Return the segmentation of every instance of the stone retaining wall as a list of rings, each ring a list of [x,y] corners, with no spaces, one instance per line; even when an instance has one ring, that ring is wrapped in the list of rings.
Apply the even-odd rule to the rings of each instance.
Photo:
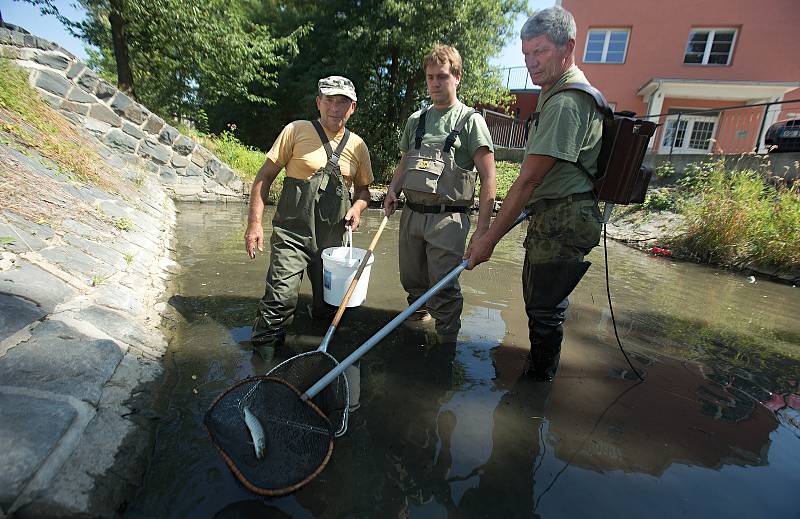
[[[168,342],[159,328],[166,305],[162,298],[171,276],[178,268],[170,258],[175,217],[173,198],[189,200],[242,200],[242,182],[219,160],[140,105],[95,76],[67,52],[35,36],[0,28],[0,52],[31,71],[31,82],[76,129],[83,140],[81,149],[98,151],[98,181],[91,185],[75,181],[72,174],[0,130],[0,302],[0,518],[85,517],[118,517],[139,486],[150,455],[153,429],[151,394],[162,373],[161,360]]]
[[[185,201],[245,201],[245,185],[237,174],[208,150],[186,136],[112,85],[100,78],[68,51],[44,39],[12,29],[0,27],[0,54],[17,65],[30,70],[30,82],[54,108],[67,118],[82,126],[94,135],[109,149],[131,163],[143,162],[174,199]]]
[[[119,506],[132,496],[146,467],[152,423],[146,416],[152,383],[163,373],[159,360],[166,350],[167,342],[158,329],[164,304],[160,299],[176,266],[169,258],[175,215],[174,203],[152,177],[140,185],[123,180],[142,174],[122,164],[114,192],[76,182],[35,150],[0,145],[0,182],[18,182],[17,200],[5,200],[0,209],[0,517],[115,517]],[[34,217],[14,207],[22,199],[31,200],[46,208]]]

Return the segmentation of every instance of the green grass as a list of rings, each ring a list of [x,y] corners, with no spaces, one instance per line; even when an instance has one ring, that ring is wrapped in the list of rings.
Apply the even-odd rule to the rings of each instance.
[[[232,132],[226,130],[217,136],[211,136],[208,141],[210,150],[223,161],[239,172],[243,179],[249,182],[253,180],[266,159],[266,154],[261,151],[243,144],[238,140]]]
[[[231,131],[227,130],[218,135],[212,134],[206,134],[184,126],[179,126],[179,131],[190,136],[207,148],[221,160],[233,168],[246,183],[252,183],[259,170],[266,160],[266,154],[258,149],[243,144]],[[277,202],[282,187],[284,171],[281,171],[271,187],[269,199],[273,204]]]
[[[680,183],[682,200],[678,204],[679,211],[687,217],[687,232],[679,244],[701,260],[734,267],[754,264],[783,269],[800,268],[800,185],[792,188],[780,184],[776,187],[763,173],[751,169],[725,170],[724,160],[706,162],[688,167]]]
[[[501,161],[496,163],[497,200],[503,200],[506,196],[510,187],[519,175],[521,164],[513,162]]]
[[[86,148],[77,132],[48,105],[28,83],[28,73],[5,59],[0,58],[0,111],[4,116],[0,123],[0,131],[6,132],[13,137],[13,142],[5,142],[11,139],[4,139],[4,143],[27,153],[26,147],[35,149],[43,156],[53,161],[60,171],[69,178],[113,189],[113,182],[104,178],[104,173],[101,169],[102,161],[94,151]]]
[[[128,231],[133,228],[133,224],[131,220],[126,217],[117,218],[113,219],[113,225],[119,230],[124,231]]]

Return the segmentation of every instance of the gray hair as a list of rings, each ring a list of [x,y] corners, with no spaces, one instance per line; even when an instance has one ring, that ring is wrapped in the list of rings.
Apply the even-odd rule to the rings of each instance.
[[[537,11],[525,22],[520,33],[521,40],[526,41],[542,35],[546,35],[550,41],[558,47],[564,47],[570,39],[575,39],[577,30],[575,21],[571,13],[559,6],[555,6]]]

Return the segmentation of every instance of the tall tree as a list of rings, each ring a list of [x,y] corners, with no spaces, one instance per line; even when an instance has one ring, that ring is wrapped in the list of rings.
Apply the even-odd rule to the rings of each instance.
[[[317,79],[329,74],[347,75],[356,83],[359,95],[358,108],[351,124],[365,139],[371,150],[376,170],[386,175],[398,156],[397,144],[403,123],[427,96],[421,58],[437,43],[454,45],[464,58],[464,74],[459,92],[461,100],[468,103],[497,103],[507,95],[501,85],[498,71],[489,66],[488,59],[499,52],[511,34],[516,15],[524,11],[526,2],[522,0],[374,0],[329,0],[323,3],[312,0],[272,0],[264,3],[261,22],[283,31],[306,22],[314,27],[311,33],[300,41],[300,53],[280,75],[278,122],[285,123],[286,115],[296,116],[303,112],[313,114],[313,100]]]
[[[123,16],[124,9],[123,0],[110,0],[110,7],[108,17],[111,29],[113,49],[116,61],[116,67],[118,78],[118,87],[123,90],[134,95],[133,86],[133,76],[131,71],[125,20]]]
[[[277,72],[297,51],[296,41],[308,28],[303,26],[297,27],[280,36],[275,36],[268,26],[252,23],[249,14],[253,7],[251,0],[79,0],[87,15],[81,22],[71,21],[60,15],[52,0],[25,0],[41,7],[44,12],[56,14],[74,35],[101,50],[94,55],[94,64],[117,74],[119,85],[134,89],[138,100],[157,112],[177,118],[193,117],[199,108],[227,97],[247,99],[252,102],[269,105],[273,100],[265,95],[275,84]]]

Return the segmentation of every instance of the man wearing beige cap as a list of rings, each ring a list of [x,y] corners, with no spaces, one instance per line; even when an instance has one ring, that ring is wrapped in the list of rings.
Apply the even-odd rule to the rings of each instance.
[[[270,262],[266,279],[266,291],[260,302],[251,337],[255,348],[263,357],[269,357],[284,340],[284,328],[293,320],[303,275],[306,270],[312,286],[313,302],[308,308],[312,318],[322,319],[331,317],[335,309],[324,302],[321,253],[326,247],[341,246],[345,223],[354,230],[358,227],[361,214],[368,204],[369,198],[368,186],[373,180],[369,151],[361,138],[344,127],[355,109],[357,98],[353,83],[343,76],[331,76],[319,80],[316,102],[320,117],[315,121],[297,120],[285,126],[275,141],[253,183],[250,196],[250,207],[245,242],[246,253],[253,259],[264,246],[262,218],[270,187],[280,171],[285,167],[286,172],[280,197],[272,223],[273,233],[270,242]],[[351,186],[354,194],[352,205],[350,195]]]

